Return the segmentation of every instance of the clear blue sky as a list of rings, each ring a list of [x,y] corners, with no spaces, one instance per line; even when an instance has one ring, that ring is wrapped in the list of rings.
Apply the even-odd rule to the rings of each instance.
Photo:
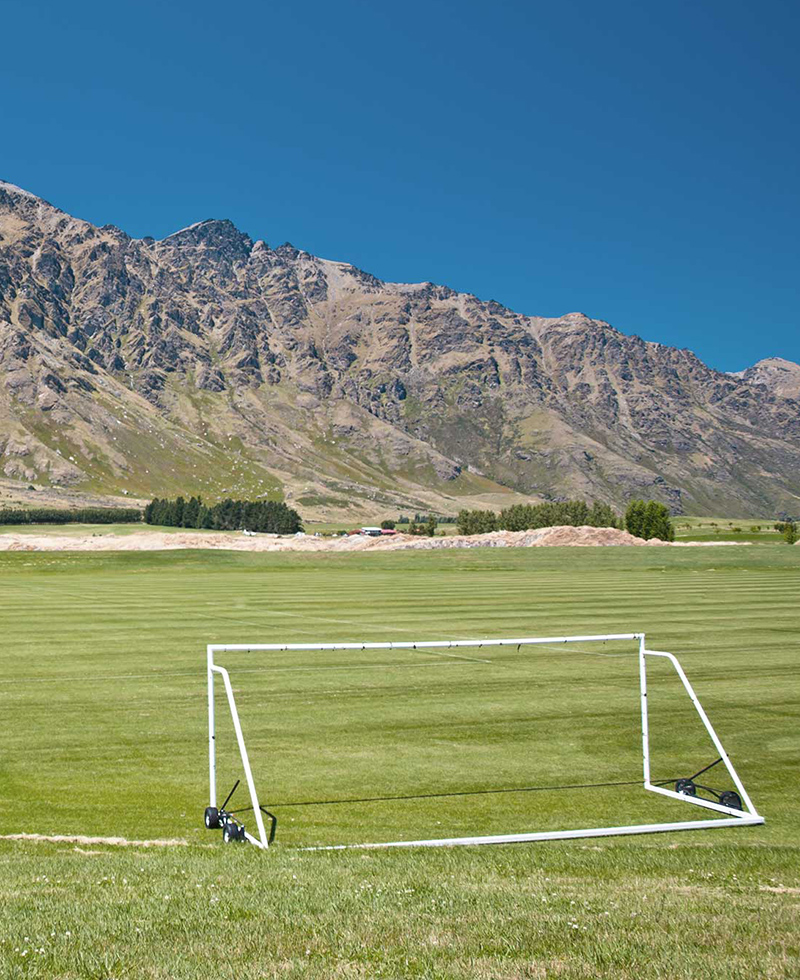
[[[228,217],[252,236],[276,245],[286,240],[324,257],[348,260],[387,280],[440,282],[531,314],[553,315],[579,310],[649,339],[692,349],[717,369],[736,370],[773,353],[800,361],[800,193],[798,182],[800,99],[800,6],[796,2],[721,0],[519,2],[332,0],[74,2],[3,2],[0,71],[0,175],[97,224],[113,223],[135,236],[162,236],[204,217]]]

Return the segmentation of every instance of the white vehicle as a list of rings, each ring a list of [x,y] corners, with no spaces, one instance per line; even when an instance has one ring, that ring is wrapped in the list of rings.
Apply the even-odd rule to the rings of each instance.
[[[365,526],[360,529],[360,533],[365,535],[372,536],[380,536],[382,532],[380,527],[372,526]]]

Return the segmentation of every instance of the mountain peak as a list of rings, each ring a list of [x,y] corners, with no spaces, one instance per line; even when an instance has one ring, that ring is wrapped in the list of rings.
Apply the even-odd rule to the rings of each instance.
[[[230,260],[234,259],[247,260],[253,248],[253,242],[248,235],[242,232],[228,219],[217,219],[209,218],[191,225],[164,238],[158,245],[182,249],[191,249],[197,253],[202,253]]]
[[[164,238],[162,242],[177,246],[190,245],[194,246],[201,245],[216,246],[233,243],[247,243],[252,246],[251,238],[242,232],[228,219],[222,219],[208,218],[179,230]]]
[[[34,193],[11,182],[0,179],[0,205],[5,205],[11,208],[20,207],[43,206],[60,215],[65,213]]]
[[[8,194],[36,200],[40,200],[36,195],[10,182],[0,179],[0,190]]]
[[[732,373],[748,383],[764,385],[774,393],[785,398],[800,399],[800,365],[787,359],[776,356],[772,356],[760,360],[754,365],[742,371]]]

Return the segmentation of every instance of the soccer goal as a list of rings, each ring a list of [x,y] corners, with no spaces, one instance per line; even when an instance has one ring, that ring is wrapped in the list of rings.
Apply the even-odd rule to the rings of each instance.
[[[382,666],[368,661],[372,655],[409,651],[454,658],[468,665],[491,664],[491,651],[513,647],[525,670],[535,666],[536,647],[567,656],[571,650],[613,643],[629,643],[632,656],[638,655],[639,709],[635,711],[637,730],[641,718],[641,759],[644,789],[658,795],[715,813],[715,817],[659,822],[475,835],[430,837],[422,839],[315,843],[311,849],[422,847],[493,844],[601,837],[753,825],[763,823],[683,669],[677,658],[671,653],[648,649],[643,632],[584,636],[369,642],[259,644],[212,644],[207,647],[209,781],[209,803],[203,820],[207,829],[221,828],[225,841],[247,841],[261,849],[268,849],[275,837],[277,818],[261,799],[277,808],[268,796],[259,796],[229,671],[218,659],[251,654],[263,659],[278,655],[330,655],[356,651],[363,659],[361,667]],[[651,778],[650,712],[648,708],[648,663],[656,659],[671,668],[681,684],[677,690],[691,703],[718,756],[695,772],[686,771],[665,780]],[[237,780],[222,804],[218,803],[217,776],[217,734],[215,678],[221,680],[234,731],[237,750],[250,803],[240,810],[228,805],[241,781]],[[713,773],[726,772],[732,786],[713,790],[707,783],[715,781]],[[245,828],[241,815],[243,810],[251,811],[256,823],[252,833]],[[466,648],[482,652],[482,657],[463,655]],[[575,715],[574,726],[580,725],[580,715]],[[632,685],[631,698],[637,696]]]

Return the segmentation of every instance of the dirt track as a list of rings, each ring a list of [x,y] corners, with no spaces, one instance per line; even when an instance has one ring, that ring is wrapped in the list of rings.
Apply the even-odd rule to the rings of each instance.
[[[621,530],[608,528],[557,526],[543,529],[516,532],[500,531],[471,536],[457,535],[429,538],[401,534],[376,538],[359,535],[334,537],[258,535],[246,536],[239,533],[206,533],[190,531],[172,533],[144,531],[126,535],[104,535],[0,534],[0,551],[152,551],[186,549],[215,549],[257,552],[341,552],[420,550],[501,547],[579,546],[589,547],[606,546],[663,547],[669,545],[659,540],[644,541]],[[708,542],[715,545],[734,544],[738,542]]]
[[[131,847],[155,847],[188,846],[188,842],[183,839],[130,840],[120,837],[104,837],[80,835],[46,835],[31,833],[17,833],[13,834],[0,835],[0,839],[5,840],[45,842],[50,843],[70,843],[87,845],[94,844],[100,844]]]

